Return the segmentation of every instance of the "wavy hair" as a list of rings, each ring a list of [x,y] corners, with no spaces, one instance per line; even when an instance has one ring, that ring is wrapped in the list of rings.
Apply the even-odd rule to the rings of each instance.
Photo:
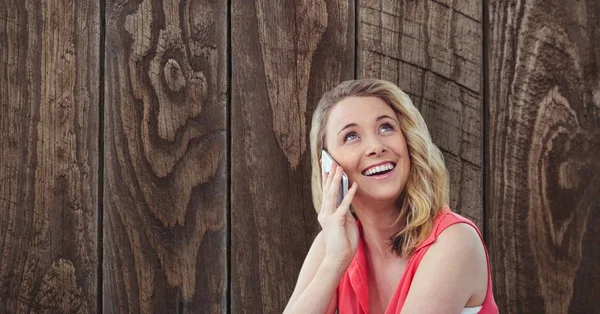
[[[320,212],[322,197],[322,185],[320,160],[325,138],[325,128],[331,108],[344,99],[350,97],[377,97],[383,100],[396,112],[401,130],[406,140],[411,165],[408,180],[398,200],[399,214],[396,222],[401,222],[404,228],[390,238],[391,249],[398,255],[406,257],[413,254],[417,246],[427,238],[432,230],[435,217],[442,209],[448,206],[449,192],[448,172],[441,152],[433,142],[423,118],[406,93],[391,82],[375,79],[362,79],[342,82],[338,86],[324,94],[313,114],[310,135],[311,160],[312,164],[311,184],[313,204],[317,212]]]

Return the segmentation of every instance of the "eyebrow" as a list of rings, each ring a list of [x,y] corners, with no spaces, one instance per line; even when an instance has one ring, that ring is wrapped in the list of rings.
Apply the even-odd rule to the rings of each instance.
[[[382,115],[378,117],[377,117],[376,121],[379,121],[386,118],[393,120],[397,123],[399,122],[395,119],[387,115]],[[343,127],[338,133],[338,134],[342,132],[343,131],[348,128],[357,126],[357,124],[355,123],[350,123]]]

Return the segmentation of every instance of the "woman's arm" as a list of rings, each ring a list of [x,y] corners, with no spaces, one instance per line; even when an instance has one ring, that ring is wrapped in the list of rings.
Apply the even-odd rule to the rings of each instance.
[[[350,263],[357,249],[359,237],[358,227],[349,210],[353,198],[359,185],[354,183],[338,207],[336,209],[337,196],[343,172],[342,168],[334,164],[332,168],[332,176],[327,173],[323,173],[323,199],[318,217],[319,222],[323,230],[316,238],[308,253],[301,271],[296,288],[284,312],[289,313],[333,313],[337,304],[336,289],[343,274]]]
[[[409,293],[402,309],[402,314],[413,313],[460,313],[469,302],[469,307],[481,305],[486,296],[488,279],[487,262],[484,248],[481,240],[475,229],[466,223],[457,223],[444,230],[424,255],[415,274]]]
[[[295,289],[283,313],[335,313],[337,302],[336,288],[343,274],[343,270],[336,269],[336,266],[324,260],[325,252],[325,245],[322,232],[320,232],[315,239],[308,253],[301,270],[299,276]]]

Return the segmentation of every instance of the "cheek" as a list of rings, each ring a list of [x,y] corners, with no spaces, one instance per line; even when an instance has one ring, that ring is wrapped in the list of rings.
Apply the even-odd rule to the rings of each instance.
[[[395,137],[390,141],[390,147],[393,147],[393,149],[396,154],[401,157],[408,157],[408,147],[404,137],[401,135],[399,135]]]
[[[342,149],[337,152],[339,157],[338,163],[340,164],[351,181],[354,181],[355,178],[360,175],[358,168],[360,164],[360,154],[357,153],[357,150],[349,149]]]
[[[351,151],[348,150],[344,147],[335,147],[331,149],[330,148],[329,152],[334,159],[342,168],[346,169],[350,166],[352,162],[352,158],[349,158]]]
[[[357,158],[357,154],[350,151],[348,152],[344,152],[343,155],[344,156],[343,161],[340,161],[340,165],[348,172],[352,171],[358,168],[359,164],[360,158]]]
[[[403,165],[406,169],[410,169],[411,165],[411,161],[410,156],[406,147],[404,147],[404,149],[402,151],[402,161]]]
[[[404,163],[404,167],[406,170],[406,175],[407,177],[410,172],[411,164],[410,158],[405,158],[403,162]]]

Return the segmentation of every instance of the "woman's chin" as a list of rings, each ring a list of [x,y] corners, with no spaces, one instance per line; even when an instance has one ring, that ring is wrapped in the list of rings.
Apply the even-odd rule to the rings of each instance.
[[[402,192],[396,189],[392,189],[386,190],[379,189],[376,191],[371,191],[365,190],[361,191],[359,190],[355,197],[362,202],[367,202],[365,203],[374,202],[396,202]]]

